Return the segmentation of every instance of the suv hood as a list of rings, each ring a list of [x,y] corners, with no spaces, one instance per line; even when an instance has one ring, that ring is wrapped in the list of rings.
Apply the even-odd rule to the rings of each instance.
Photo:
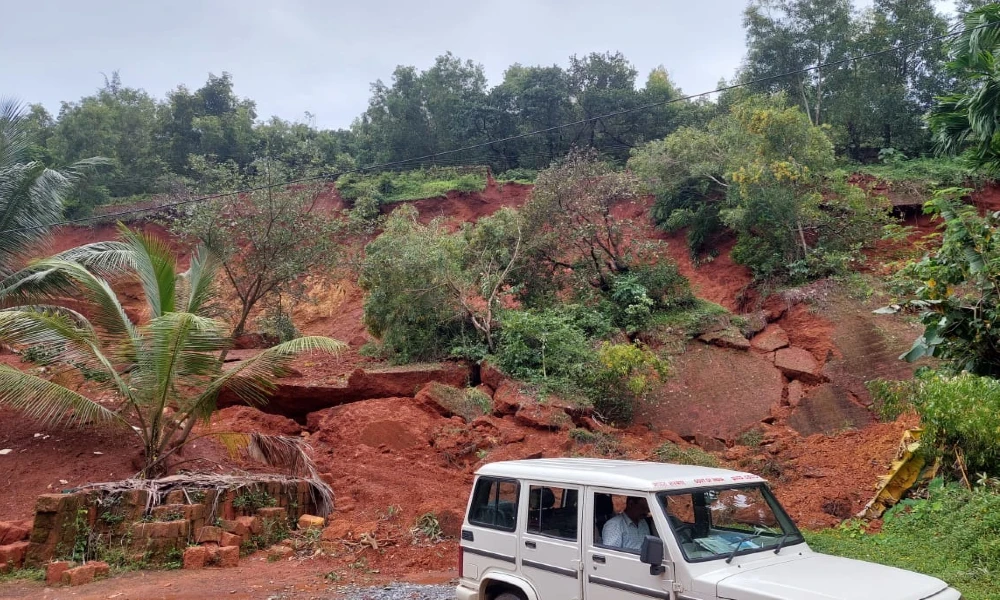
[[[908,571],[866,562],[818,554],[814,554],[803,559],[753,568],[750,564],[745,571],[725,578],[718,582],[717,597],[734,600],[924,600],[946,589],[948,585],[938,579]]]

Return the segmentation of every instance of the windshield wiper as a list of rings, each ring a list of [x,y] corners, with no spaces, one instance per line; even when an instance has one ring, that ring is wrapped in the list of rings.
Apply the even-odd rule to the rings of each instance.
[[[731,562],[743,544],[751,541],[758,538],[763,537],[764,534],[757,533],[748,535],[740,540],[736,545],[726,560],[727,565]]]
[[[779,540],[774,551],[774,554],[778,555],[787,539],[793,534],[789,533],[785,533]]]

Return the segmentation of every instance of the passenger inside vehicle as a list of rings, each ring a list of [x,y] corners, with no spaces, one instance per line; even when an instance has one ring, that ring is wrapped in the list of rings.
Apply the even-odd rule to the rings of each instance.
[[[630,496],[626,500],[625,507],[623,511],[607,520],[601,531],[601,545],[605,547],[616,548],[638,553],[646,536],[653,535],[648,518],[650,513],[646,498]]]

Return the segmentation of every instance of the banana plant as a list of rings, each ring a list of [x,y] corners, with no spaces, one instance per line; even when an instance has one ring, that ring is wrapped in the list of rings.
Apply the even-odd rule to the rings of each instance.
[[[7,405],[48,425],[114,425],[133,432],[141,443],[145,466],[138,476],[155,477],[165,473],[169,459],[188,443],[195,423],[210,418],[220,393],[227,392],[253,405],[263,405],[296,354],[307,352],[338,353],[345,345],[327,337],[309,336],[286,342],[226,368],[219,355],[232,345],[226,324],[213,316],[214,284],[219,262],[202,246],[194,251],[187,272],[178,272],[177,259],[163,240],[119,225],[119,240],[85,245],[36,262],[0,282],[0,326],[0,345],[26,349],[50,357],[55,368],[77,369],[90,379],[98,393],[92,398],[39,375],[0,365],[0,405]],[[127,276],[140,282],[146,304],[143,322],[132,321],[112,287]],[[261,436],[230,436],[223,442],[230,448],[235,440],[259,445]],[[248,447],[250,455],[276,455]]]

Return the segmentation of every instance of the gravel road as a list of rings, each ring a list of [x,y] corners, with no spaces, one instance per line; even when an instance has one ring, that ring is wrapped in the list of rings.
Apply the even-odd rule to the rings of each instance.
[[[395,583],[385,586],[358,588],[349,587],[339,590],[342,600],[455,600],[455,585],[422,585],[399,583]]]

